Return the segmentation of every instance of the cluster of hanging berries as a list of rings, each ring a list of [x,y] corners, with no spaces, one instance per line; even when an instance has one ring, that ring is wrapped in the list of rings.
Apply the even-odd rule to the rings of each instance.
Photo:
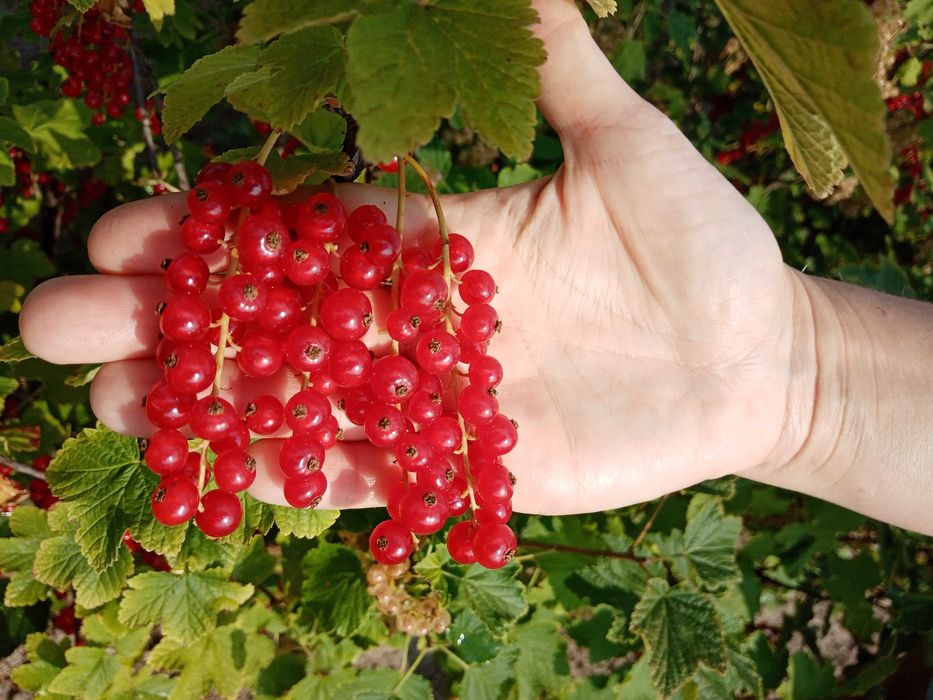
[[[430,631],[441,635],[449,628],[451,621],[450,613],[443,607],[439,595],[434,590],[423,597],[416,597],[410,594],[404,585],[404,580],[409,568],[407,559],[400,563],[391,565],[373,564],[367,571],[368,592],[374,597],[377,609],[385,616],[392,619],[397,630],[407,635],[425,637]]]
[[[374,558],[387,565],[407,560],[418,537],[439,531],[448,519],[472,510],[472,520],[455,524],[447,538],[451,554],[458,562],[503,567],[514,551],[516,538],[507,524],[514,478],[500,461],[517,443],[516,424],[500,413],[495,389],[502,380],[502,365],[485,352],[501,325],[490,302],[498,290],[490,274],[472,269],[473,249],[465,237],[445,232],[431,249],[416,247],[402,252],[401,236],[378,208],[367,204],[347,214],[337,197],[321,192],[283,210],[271,196],[272,180],[263,166],[251,161],[233,165],[214,162],[203,168],[187,198],[189,213],[181,223],[181,237],[188,251],[164,262],[169,296],[159,305],[161,340],[156,357],[165,377],[146,396],[147,415],[157,430],[146,445],[145,462],[163,478],[151,500],[157,520],[173,526],[192,519],[207,535],[219,537],[234,531],[243,513],[237,493],[252,485],[257,464],[247,450],[252,435],[290,434],[282,443],[278,459],[285,501],[297,508],[316,507],[328,486],[322,467],[326,452],[342,437],[330,397],[354,424],[362,426],[371,443],[392,452],[404,475],[388,502],[391,519],[376,526],[370,541]],[[268,393],[248,398],[239,411],[220,394],[223,361],[231,347],[240,371],[248,377],[269,377],[285,367],[302,379],[301,388],[284,403]],[[390,280],[399,284],[399,307],[386,318],[395,352],[376,360],[362,340],[373,322],[373,308],[366,294]],[[202,256],[224,245],[231,251],[231,266],[218,285]],[[201,449],[189,452],[184,426],[204,442]],[[454,308],[450,293],[454,285],[466,307],[462,314]],[[212,474],[216,489],[205,491]],[[229,239],[227,223],[235,219]],[[341,251],[337,241],[350,240]]]
[[[109,118],[121,118],[130,100],[130,87],[135,75],[129,51],[127,30],[111,22],[95,6],[85,13],[74,24],[57,26],[68,4],[63,0],[32,0],[30,7],[32,18],[30,27],[37,36],[50,37],[50,49],[54,62],[66,69],[68,76],[60,87],[64,96],[75,99],[83,96],[86,106],[95,111],[91,122],[99,126]],[[139,2],[122,9],[129,13],[145,11]]]

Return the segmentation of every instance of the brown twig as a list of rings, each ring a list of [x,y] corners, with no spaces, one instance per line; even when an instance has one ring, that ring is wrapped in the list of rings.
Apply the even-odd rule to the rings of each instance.
[[[519,547],[525,547],[547,549],[554,551],[579,554],[587,556],[602,557],[630,560],[638,563],[644,565],[645,560],[628,552],[619,552],[615,551],[548,543],[521,539],[517,542]]]
[[[47,481],[45,474],[31,467],[5,457],[0,456],[0,464],[9,468],[16,472],[44,481]]]

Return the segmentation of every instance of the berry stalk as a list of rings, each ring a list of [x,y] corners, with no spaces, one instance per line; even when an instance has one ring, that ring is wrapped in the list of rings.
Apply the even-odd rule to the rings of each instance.
[[[404,246],[404,235],[403,230],[406,198],[407,194],[406,189],[405,171],[406,157],[397,158],[398,168],[396,230]],[[401,256],[394,261],[391,278],[391,303],[390,308],[395,309],[399,307],[399,284],[402,265]],[[396,356],[399,352],[399,341],[393,337],[391,344],[391,352]]]

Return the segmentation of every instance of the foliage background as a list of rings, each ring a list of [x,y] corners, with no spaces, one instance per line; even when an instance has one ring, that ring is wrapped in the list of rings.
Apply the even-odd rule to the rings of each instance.
[[[226,104],[215,108],[170,150],[157,135],[156,169],[133,116],[92,127],[90,109],[58,92],[63,75],[28,26],[28,5],[13,2],[0,8],[0,174],[3,229],[0,254],[0,333],[11,342],[0,348],[0,455],[6,460],[0,495],[7,517],[0,518],[0,658],[0,688],[18,687],[45,697],[119,698],[233,696],[245,688],[256,697],[288,697],[651,698],[663,693],[683,697],[925,697],[933,677],[932,541],[807,497],[738,479],[724,479],[619,511],[575,517],[516,517],[521,544],[516,562],[496,573],[453,565],[441,545],[422,550],[403,586],[414,601],[435,592],[454,618],[448,632],[413,639],[396,631],[393,616],[379,616],[366,586],[365,538],[378,516],[372,512],[300,513],[248,502],[248,528],[217,544],[193,531],[160,529],[145,512],[153,479],[140,465],[135,441],[95,427],[86,389],[95,367],[56,367],[22,356],[14,339],[20,302],[38,282],[56,275],[89,272],[84,243],[92,222],[108,208],[179,185],[177,159],[192,174],[212,156],[261,142],[257,127]],[[701,0],[622,0],[616,15],[601,19],[587,9],[594,35],[622,76],[673,119],[768,220],[791,266],[905,296],[933,300],[933,196],[929,1],[870,3],[884,47],[880,74],[896,178],[894,226],[881,219],[851,175],[824,201],[811,197],[785,150],[767,89],[715,4]],[[418,152],[444,192],[460,192],[521,182],[553,172],[561,162],[560,144],[539,118],[529,160],[515,162],[477,136],[457,112]],[[157,30],[145,15],[135,16],[133,41],[143,59],[145,92],[171,84],[196,58],[232,43],[241,7],[225,2],[179,2]],[[314,159],[343,140],[341,120],[319,113],[291,130],[306,157]],[[33,168],[26,178],[4,154],[11,145],[25,149]],[[25,108],[38,115],[26,140],[16,130]],[[370,167],[361,177],[392,186],[395,176]],[[346,163],[315,161],[318,174]]]

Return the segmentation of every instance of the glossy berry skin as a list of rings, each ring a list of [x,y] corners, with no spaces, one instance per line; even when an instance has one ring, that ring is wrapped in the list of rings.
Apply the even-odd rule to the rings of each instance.
[[[386,316],[386,329],[392,339],[402,343],[408,343],[418,338],[420,330],[421,321],[419,317],[411,314],[403,309],[395,309]]]
[[[416,357],[419,364],[426,371],[433,374],[441,374],[450,370],[456,365],[460,357],[460,344],[454,335],[437,329],[436,331],[423,335],[419,340],[416,347]]]
[[[497,292],[497,287],[493,277],[488,272],[481,270],[471,270],[463,274],[458,290],[460,297],[466,304],[471,305],[485,303],[489,303],[493,298]]]
[[[418,471],[427,464],[434,455],[434,451],[429,441],[422,435],[418,433],[407,433],[400,438],[396,445],[396,455],[399,466],[408,471]]]
[[[487,464],[476,478],[475,490],[478,498],[484,501],[494,503],[509,500],[512,496],[513,491],[514,477],[507,468],[499,464]]]
[[[476,562],[476,556],[473,549],[473,537],[475,530],[474,525],[468,521],[462,521],[454,525],[447,533],[447,548],[452,558],[457,562],[464,565],[468,565]]]
[[[262,313],[258,320],[259,327],[272,333],[280,334],[289,332],[301,322],[301,298],[292,288],[277,285],[268,287],[266,303]]]
[[[427,424],[439,418],[443,412],[442,399],[439,394],[423,389],[418,389],[403,406],[405,414],[412,421],[419,424]]]
[[[397,404],[404,401],[418,389],[419,376],[417,368],[407,359],[398,355],[393,355],[380,359],[373,367],[370,383],[375,399],[386,404]]]
[[[417,477],[418,484],[434,490],[446,492],[456,476],[456,471],[451,464],[442,458],[434,458],[418,472]]]
[[[466,497],[467,485],[464,479],[458,476],[453,481],[445,493],[449,513],[449,517],[456,517],[466,512],[470,506],[468,499]]]
[[[485,355],[488,347],[488,343],[475,343],[465,337],[458,329],[457,337],[461,345],[461,351],[460,362],[471,366],[475,361]]]
[[[504,501],[500,502],[483,502],[478,509],[474,511],[473,516],[474,521],[477,525],[486,524],[507,523],[512,514],[512,508],[509,501]]]
[[[412,552],[413,544],[411,533],[405,526],[393,520],[386,520],[375,527],[370,537],[370,550],[373,556],[379,564],[391,565],[400,563],[408,559]]]
[[[184,435],[176,429],[160,429],[148,439],[145,454],[146,465],[154,472],[164,476],[178,473],[183,470],[188,454],[188,442]]]
[[[395,228],[386,224],[373,224],[366,229],[361,240],[358,241],[359,249],[364,253],[365,257],[371,264],[382,267],[393,264],[400,254],[401,250],[401,239]]]
[[[313,241],[298,240],[290,243],[283,258],[284,268],[286,277],[297,285],[310,286],[320,284],[330,271],[329,255],[320,244]]]
[[[178,345],[169,353],[162,364],[165,378],[171,387],[180,394],[196,394],[208,388],[213,382],[215,371],[215,359],[207,344],[203,343]]]
[[[282,222],[276,218],[269,216],[256,214],[246,218],[241,225],[238,232],[238,245],[241,258],[246,263],[262,267],[280,266],[284,265],[291,240],[287,230]]]
[[[365,236],[367,227],[371,225],[375,225],[386,224],[386,218],[382,210],[374,205],[363,205],[352,210],[346,220],[346,230],[351,240],[357,243],[361,242]]]
[[[341,202],[333,194],[324,192],[314,194],[305,202],[298,205],[294,208],[290,223],[300,238],[312,240],[322,243],[331,243],[337,241],[343,231],[346,224],[346,212]]]
[[[149,421],[158,428],[180,428],[188,422],[189,415],[195,400],[193,396],[178,394],[167,382],[163,380],[155,384],[147,395],[146,400],[146,410]]]
[[[314,508],[318,506],[327,488],[327,478],[323,471],[318,471],[302,478],[289,478],[284,481],[283,493],[286,500],[293,508]]]
[[[238,421],[233,406],[227,401],[219,397],[207,396],[197,401],[192,408],[189,417],[189,425],[196,436],[210,441],[221,440],[232,430]]]
[[[363,425],[366,435],[370,442],[378,447],[387,448],[394,447],[407,428],[402,414],[397,408],[376,403],[371,405],[366,412]]]
[[[364,385],[346,393],[342,402],[342,407],[348,419],[356,425],[364,425],[366,415],[371,406],[377,404],[369,384]]]
[[[370,353],[367,347],[359,340],[333,342],[331,350],[328,373],[337,386],[346,389],[359,387],[367,383],[372,373],[373,365]]]
[[[436,532],[443,526],[448,514],[447,500],[443,492],[416,484],[410,487],[401,500],[399,506],[400,522],[417,535],[427,535]]]
[[[503,524],[485,524],[477,526],[473,539],[473,548],[478,563],[489,569],[499,569],[511,560],[516,548],[516,539],[514,534],[508,526]]]
[[[218,455],[213,464],[214,478],[217,485],[221,490],[236,493],[246,489],[254,482],[256,475],[256,460],[243,449],[233,449],[225,451]]]
[[[329,400],[314,389],[304,389],[293,395],[287,402],[285,406],[285,420],[290,429],[295,433],[309,432],[316,429],[322,425],[327,417],[331,415],[331,408]]]
[[[448,296],[448,288],[442,276],[433,270],[421,269],[416,269],[409,274],[401,286],[400,301],[401,306],[416,315],[432,318],[436,316],[444,310]]]
[[[307,434],[298,434],[286,439],[283,443],[279,456],[279,465],[282,472],[286,477],[298,479],[303,478],[320,469],[324,462],[324,450],[321,444],[313,437]]]
[[[331,449],[338,442],[342,435],[338,422],[335,416],[329,415],[320,426],[311,432],[311,435],[317,439],[325,450]]]
[[[463,236],[452,232],[449,236],[449,252],[451,269],[455,274],[459,274],[469,269],[473,262],[474,258],[474,250],[472,244]],[[439,238],[433,246],[431,251],[435,258],[441,257],[441,242]]]
[[[250,377],[267,377],[273,375],[280,369],[283,360],[282,343],[277,339],[267,334],[255,332],[248,335],[241,341],[239,350],[237,354],[237,363],[243,373]]]
[[[163,263],[166,270],[166,280],[168,288],[175,293],[197,295],[201,294],[206,288],[210,273],[208,266],[202,257],[190,252],[184,252],[169,260],[167,264]]]
[[[183,222],[181,226],[182,241],[189,250],[198,253],[209,253],[218,249],[225,238],[225,228],[223,224],[207,222],[189,216]]]
[[[226,434],[222,439],[210,442],[209,447],[216,455],[231,449],[241,449],[245,450],[249,445],[251,436],[248,428],[244,422],[238,420]]]
[[[160,316],[160,330],[168,338],[174,341],[182,343],[194,342],[201,339],[207,332],[211,322],[209,307],[199,298],[186,295],[173,295],[165,303]]]
[[[350,247],[342,254],[340,260],[340,276],[349,287],[363,291],[377,289],[385,277],[387,270],[381,266],[370,262],[362,251],[355,247]]]
[[[401,255],[402,267],[403,273],[407,275],[418,269],[425,269],[430,267],[438,260],[431,256],[430,252],[420,247],[415,247],[404,250]]]
[[[227,181],[236,203],[240,206],[253,207],[260,205],[264,200],[271,196],[272,186],[271,177],[266,169],[254,161],[244,161],[233,165],[228,174]]]
[[[175,526],[188,521],[194,516],[197,508],[199,496],[197,486],[189,479],[181,477],[162,480],[152,495],[151,499],[153,514],[158,521],[164,525]]]
[[[467,422],[475,426],[484,425],[492,421],[498,413],[499,407],[498,400],[488,390],[469,385],[463,388],[458,399],[458,412]]]
[[[284,345],[284,352],[286,360],[295,370],[312,372],[324,369],[327,365],[333,343],[329,334],[319,327],[305,325],[294,328],[288,336]]]
[[[238,497],[234,494],[219,489],[205,494],[201,499],[202,509],[195,516],[196,525],[207,536],[217,538],[229,535],[237,528],[242,518],[242,505]]]
[[[284,408],[281,402],[274,396],[266,394],[256,397],[247,404],[245,410],[245,422],[249,430],[260,435],[268,435],[277,431],[284,421]]]
[[[255,321],[263,311],[267,296],[267,288],[263,283],[251,274],[238,274],[226,278],[220,285],[219,294],[219,302],[222,309],[230,318],[242,321]]]
[[[357,289],[343,288],[336,291],[325,299],[321,305],[320,312],[320,320],[321,324],[334,340],[357,340],[363,337],[372,322],[372,307],[368,298]]]
[[[227,189],[221,184],[214,182],[206,182],[195,185],[188,193],[187,198],[188,209],[192,217],[208,223],[222,224],[228,216],[233,202]]]
[[[476,436],[483,446],[484,451],[493,456],[500,456],[509,452],[513,449],[517,441],[517,427],[506,417],[500,413],[489,423],[476,428]]]
[[[421,434],[428,440],[435,455],[441,456],[451,454],[462,444],[463,434],[458,422],[450,416],[442,416],[422,428]]]
[[[197,176],[196,181],[199,184],[206,182],[210,182],[225,183],[233,164],[222,162],[209,162],[202,167]]]
[[[470,384],[479,388],[487,389],[496,387],[501,383],[503,376],[503,369],[500,362],[494,357],[487,355],[482,355],[474,360],[470,365],[469,370],[469,378]]]
[[[487,304],[476,304],[468,307],[461,318],[460,330],[463,335],[474,343],[488,342],[495,334],[500,326],[497,311]]]

